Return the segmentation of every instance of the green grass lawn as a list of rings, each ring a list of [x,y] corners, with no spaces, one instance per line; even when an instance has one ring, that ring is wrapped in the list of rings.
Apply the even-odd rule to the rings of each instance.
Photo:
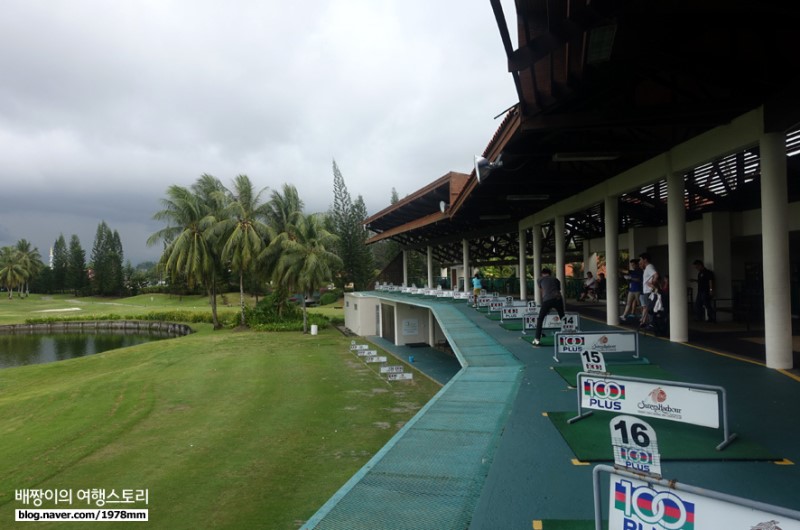
[[[297,333],[259,333],[247,331],[211,331],[210,325],[195,325],[197,334],[60,362],[0,370],[0,528],[31,527],[30,523],[14,523],[14,509],[26,507],[14,499],[15,490],[25,488],[58,489],[149,489],[149,523],[137,523],[136,528],[296,528],[309,517],[407,421],[439,388],[425,377],[389,384],[348,350],[350,339],[329,328],[314,336]],[[158,299],[147,296],[115,301],[61,297],[0,301],[0,323],[22,322],[27,314],[50,309],[81,307],[81,311],[141,312],[143,305],[152,306]],[[161,309],[174,302],[179,308],[209,307],[204,296],[191,300],[165,297]],[[94,523],[91,528],[119,528],[119,523]],[[39,523],[34,528],[63,527],[63,523]],[[72,508],[83,507],[73,500]]]

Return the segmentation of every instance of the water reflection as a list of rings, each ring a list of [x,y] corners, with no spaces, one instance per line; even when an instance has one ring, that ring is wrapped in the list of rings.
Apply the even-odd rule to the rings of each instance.
[[[109,330],[95,333],[78,333],[74,332],[64,333],[49,332],[45,334],[28,333],[22,334],[0,334],[0,368],[4,368],[34,364],[39,364],[80,357],[157,340],[174,337],[175,335],[164,333],[135,333]]]

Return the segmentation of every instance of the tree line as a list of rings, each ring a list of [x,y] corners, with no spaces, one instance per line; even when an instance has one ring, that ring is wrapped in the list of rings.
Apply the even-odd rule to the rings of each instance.
[[[374,276],[374,259],[365,244],[368,234],[362,223],[367,216],[363,198],[359,195],[355,201],[351,198],[337,165],[334,160],[334,203],[328,212],[307,214],[295,186],[287,184],[265,196],[269,188],[257,189],[247,175],[237,175],[229,189],[215,176],[203,174],[189,187],[171,185],[161,201],[162,209],[154,214],[153,218],[167,225],[150,236],[148,245],[163,244],[164,248],[159,264],[172,282],[184,282],[191,288],[199,286],[206,290],[210,301],[214,326],[220,327],[217,315],[216,296],[220,280],[226,272],[238,278],[241,313],[241,325],[245,325],[245,284],[269,284],[279,300],[286,299],[294,293],[301,293],[305,331],[307,327],[305,300],[321,287],[331,282],[341,288],[352,283],[355,289],[363,289]]]
[[[237,175],[229,189],[215,176],[203,174],[190,186],[169,185],[153,218],[166,224],[148,238],[148,245],[163,244],[157,276],[165,275],[172,287],[190,291],[203,290],[209,295],[215,327],[219,327],[216,309],[216,294],[233,282],[238,286],[244,324],[244,289],[259,291],[262,285],[287,298],[298,291],[306,299],[322,286],[332,283],[340,289],[364,290],[375,279],[377,269],[388,263],[400,250],[393,242],[383,242],[368,248],[365,243],[370,234],[363,224],[368,214],[361,194],[352,199],[335,159],[333,165],[333,203],[327,212],[307,214],[296,187],[285,183],[279,190],[257,189],[246,175]],[[16,246],[0,248],[0,285],[11,292],[28,293],[31,283],[36,292],[70,292],[76,295],[121,296],[135,294],[155,280],[139,267],[135,269],[126,261],[119,233],[103,221],[98,226],[89,261],[78,236],[73,234],[68,242],[61,233],[52,247],[52,267],[45,266],[38,250],[23,239]],[[397,192],[392,188],[392,203],[397,202]]]
[[[30,290],[42,293],[71,292],[76,296],[96,295],[101,296],[121,296],[130,293],[131,286],[130,281],[134,273],[130,263],[123,264],[123,249],[119,234],[102,221],[98,226],[90,262],[86,262],[86,254],[77,235],[72,235],[68,246],[62,233],[56,240],[52,248],[52,263],[50,267],[43,262],[40,251],[25,239],[19,240],[15,246],[0,247],[0,285],[8,291],[8,298],[12,298],[15,289],[20,297],[29,295]]]

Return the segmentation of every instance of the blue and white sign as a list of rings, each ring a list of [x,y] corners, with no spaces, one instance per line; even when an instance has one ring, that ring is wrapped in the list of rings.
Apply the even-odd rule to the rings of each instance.
[[[609,530],[718,530],[722,529],[765,530],[800,530],[800,521],[791,517],[692,492],[675,490],[659,484],[655,484],[611,473],[608,526]]]

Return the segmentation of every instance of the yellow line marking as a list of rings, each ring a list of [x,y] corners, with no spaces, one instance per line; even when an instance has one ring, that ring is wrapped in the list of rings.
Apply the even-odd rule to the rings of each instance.
[[[541,530],[543,529],[543,525],[541,520],[533,520],[532,524],[533,530]]]
[[[777,371],[795,380],[796,381],[800,382],[800,375],[797,375],[792,373],[787,370],[782,369],[778,369]]]
[[[575,458],[571,460],[571,463],[575,466],[587,466],[592,465],[588,462],[583,462]]]
[[[794,465],[794,462],[788,459],[783,458],[785,459],[779,461],[775,461],[774,464],[784,466]]]
[[[687,342],[680,344],[727,358],[752,364],[763,367],[767,367],[766,363],[733,354],[722,352]],[[796,375],[784,369],[776,369],[776,371],[800,383],[800,375]],[[581,315],[582,318],[603,324],[607,324],[604,321]],[[663,337],[653,336],[653,338],[666,341],[671,342],[668,338]]]

